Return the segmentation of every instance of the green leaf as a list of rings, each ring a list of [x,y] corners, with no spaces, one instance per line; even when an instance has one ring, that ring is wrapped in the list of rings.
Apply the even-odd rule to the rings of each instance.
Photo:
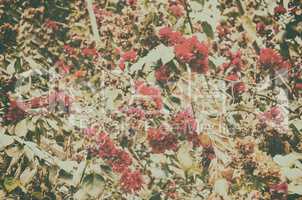
[[[202,24],[203,30],[208,37],[212,39],[214,38],[214,32],[210,24],[204,21],[203,23],[202,21]]]
[[[159,192],[158,192],[154,194],[149,200],[161,200],[161,197]]]
[[[7,177],[6,179],[5,177],[4,184],[3,182],[4,188],[8,191],[6,192],[10,192],[14,190],[21,185],[20,181],[16,179],[15,179],[12,177]]]

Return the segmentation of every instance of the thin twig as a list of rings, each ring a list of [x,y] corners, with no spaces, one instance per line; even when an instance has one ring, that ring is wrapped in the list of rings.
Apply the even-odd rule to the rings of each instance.
[[[183,0],[185,9],[186,10],[186,14],[190,27],[192,35],[194,33],[193,26],[190,16],[189,11],[190,13],[187,2],[186,0]]]
[[[100,37],[97,25],[96,18],[94,13],[92,4],[92,0],[86,0],[87,6],[88,11],[91,24],[94,38],[95,42],[99,42],[100,41]]]

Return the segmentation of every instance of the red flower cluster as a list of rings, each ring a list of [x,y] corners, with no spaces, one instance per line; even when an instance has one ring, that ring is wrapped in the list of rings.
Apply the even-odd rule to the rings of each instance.
[[[98,55],[98,51],[94,48],[83,48],[81,51],[82,55],[85,57],[94,57]]]
[[[59,28],[59,24],[55,21],[48,19],[47,19],[44,24],[46,28],[47,28],[53,31],[57,31]]]
[[[173,119],[172,123],[176,130],[184,134],[189,135],[190,135],[196,132],[197,126],[197,122],[193,115],[192,111],[190,109],[186,109],[186,110],[178,112],[174,118]]]
[[[59,70],[65,74],[70,72],[70,70],[72,67],[72,66],[65,63],[64,60],[58,60],[55,65],[58,66]]]
[[[127,3],[128,5],[133,6],[137,4],[137,0],[128,0]]]
[[[151,146],[153,154],[154,153],[163,153],[167,150],[176,150],[177,148],[177,140],[176,136],[170,133],[167,133],[162,130],[163,129],[157,128],[149,128],[148,131],[148,141],[150,146]]]
[[[121,188],[126,192],[132,193],[135,192],[139,191],[141,189],[144,182],[143,179],[141,172],[138,170],[132,172],[128,169],[123,172],[120,180]]]
[[[161,98],[161,93],[160,89],[146,85],[143,81],[137,81],[135,84],[135,88],[138,94],[146,96],[148,96],[153,100],[156,105],[156,106],[158,109],[162,109],[163,105],[162,96]]]
[[[228,26],[226,25],[221,24],[217,26],[216,29],[217,32],[219,37],[223,37],[230,33],[230,30]]]
[[[230,61],[226,63],[223,63],[222,66],[222,70],[225,71],[231,67],[233,67],[233,70],[236,71],[241,71],[243,68],[244,67],[244,63],[241,57],[241,53],[242,52],[238,51],[235,53],[230,52],[232,51],[228,51],[227,53]]]
[[[185,63],[189,63],[193,70],[195,71],[204,73],[208,71],[208,56],[209,52],[208,47],[205,43],[201,42],[199,42],[196,36],[193,36],[189,38],[185,38],[180,32],[176,32],[172,31],[172,29],[168,27],[164,27],[159,30],[159,36],[164,39],[168,40],[170,44],[174,45],[174,51],[176,56],[180,61]]]
[[[125,170],[132,164],[132,160],[129,154],[128,153],[117,148],[116,147],[114,143],[106,133],[101,133],[99,136],[98,145],[99,143],[99,156],[103,159],[107,161],[110,166],[111,166],[113,171],[121,173]]]
[[[155,70],[155,76],[156,80],[160,82],[164,82],[168,80],[169,78],[169,72],[167,66],[163,65],[162,66]]]
[[[261,48],[259,59],[260,64],[265,68],[275,67],[278,69],[286,69],[290,68],[290,63],[286,61],[284,61],[281,55],[273,49],[269,48],[263,48],[262,50]]]
[[[172,14],[173,15],[176,17],[180,17],[184,15],[184,9],[182,5],[176,4],[176,5],[174,4],[169,6],[169,10]]]
[[[121,70],[124,70],[125,68],[125,62],[135,62],[137,58],[137,52],[133,50],[129,50],[131,51],[124,52],[124,53],[121,58],[120,61],[119,66]]]
[[[281,5],[277,6],[274,8],[274,14],[278,15],[279,14],[284,14],[288,11]]]
[[[284,121],[284,117],[280,108],[275,106],[275,107],[270,108],[268,111],[261,113],[259,117],[260,121],[260,122],[264,123],[271,122],[278,124],[282,123]]]
[[[169,27],[164,27],[159,30],[159,34],[160,38],[168,40],[169,43],[173,45],[177,44],[178,43],[183,41],[184,39],[184,37],[183,37],[181,32],[178,32],[174,31]]]
[[[65,45],[64,46],[64,50],[67,54],[71,56],[76,54],[77,53],[75,48],[67,44]]]

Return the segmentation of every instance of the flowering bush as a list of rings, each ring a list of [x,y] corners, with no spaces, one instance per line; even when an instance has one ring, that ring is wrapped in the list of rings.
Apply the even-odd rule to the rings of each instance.
[[[302,90],[301,1],[248,1],[186,0],[150,1],[146,0],[68,1],[59,0],[47,1],[1,0],[0,6],[0,199],[96,199],[109,200],[113,199],[150,200],[173,199],[195,200],[204,199],[215,200],[302,199],[302,144],[301,94]]]

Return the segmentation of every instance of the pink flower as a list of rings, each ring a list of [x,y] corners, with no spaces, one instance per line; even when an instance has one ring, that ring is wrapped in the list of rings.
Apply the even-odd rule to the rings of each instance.
[[[149,128],[148,131],[148,141],[150,146],[151,146],[153,154],[154,153],[163,153],[167,150],[176,150],[177,148],[177,139],[175,135],[166,133],[161,129],[160,128],[154,129],[156,128]]]
[[[162,109],[163,105],[162,97],[161,96],[161,92],[159,88],[157,88],[145,85],[142,81],[138,81],[135,83],[135,87],[138,94],[148,96],[153,100],[156,105],[156,106],[158,109]]]
[[[82,55],[85,57],[93,57],[98,55],[98,51],[94,48],[83,48],[81,51]]]
[[[302,90],[302,83],[296,83],[294,87],[296,90]]]
[[[137,0],[127,0],[127,4],[131,6],[133,6],[137,4]]]
[[[169,7],[169,11],[176,17],[180,17],[184,15],[184,11],[183,6],[182,6],[178,4],[176,5],[172,5]]]
[[[64,51],[69,55],[75,55],[76,53],[76,49],[71,46],[67,44],[65,45],[64,46]]]
[[[256,25],[256,29],[258,33],[260,33],[264,31],[266,26],[265,25],[263,22],[258,22]]]
[[[274,8],[274,13],[277,14],[284,14],[288,11],[281,5],[277,6]]]
[[[159,81],[164,82],[168,80],[169,76],[169,72],[166,66],[164,65],[163,64],[160,68],[156,69],[155,74],[156,80]]]
[[[62,72],[65,73],[65,74],[70,72],[70,69],[72,66],[66,64],[63,60],[58,60],[60,61],[57,61],[55,65],[57,65]]]
[[[47,19],[44,24],[46,28],[50,29],[54,31],[57,31],[59,28],[59,24],[55,21],[48,19]]]
[[[117,150],[111,157],[108,162],[112,166],[112,170],[115,172],[119,172],[120,173],[127,169],[132,163],[132,160],[130,156],[127,152],[121,150]]]
[[[263,48],[262,50],[261,48],[259,59],[260,64],[265,67],[269,67],[282,64],[282,58],[280,54],[274,50],[270,48]]]
[[[106,133],[100,133],[99,136],[98,140],[99,148],[99,156],[103,159],[105,159],[113,157],[117,152],[117,150],[113,142],[110,138]]]
[[[129,170],[125,170],[122,174],[120,181],[121,188],[126,192],[131,193],[139,191],[142,187],[144,183],[144,181],[141,172],[138,170],[132,172],[128,169]]]
[[[240,94],[246,91],[246,87],[244,83],[245,82],[238,82],[233,85],[233,89],[235,93]]]
[[[124,71],[125,67],[125,62],[135,62],[137,58],[137,54],[136,51],[132,50],[125,52],[122,56],[119,63],[119,66],[122,71]]]
[[[176,130],[184,134],[188,134],[187,135],[191,134],[195,132],[197,128],[197,122],[193,115],[192,110],[190,109],[186,109],[186,110],[179,112],[176,115],[173,119],[172,123]]]
[[[284,121],[284,117],[280,108],[275,106],[275,107],[270,108],[268,111],[264,112],[259,115],[259,119],[261,123],[267,123],[272,122],[276,124],[279,124],[283,122]]]
[[[137,55],[136,51],[132,50],[125,52],[124,53],[122,56],[122,60],[131,62],[135,62],[136,58],[137,60]]]
[[[276,184],[270,187],[270,192],[273,193],[271,192],[283,193],[287,194],[288,192],[288,187],[287,183],[278,183],[280,184]]]
[[[169,38],[170,34],[171,36],[172,30],[170,27],[164,27],[159,30],[159,34],[160,38]]]
[[[226,80],[233,81],[237,81],[239,79],[237,75],[235,74],[231,74],[227,76],[226,79]]]

